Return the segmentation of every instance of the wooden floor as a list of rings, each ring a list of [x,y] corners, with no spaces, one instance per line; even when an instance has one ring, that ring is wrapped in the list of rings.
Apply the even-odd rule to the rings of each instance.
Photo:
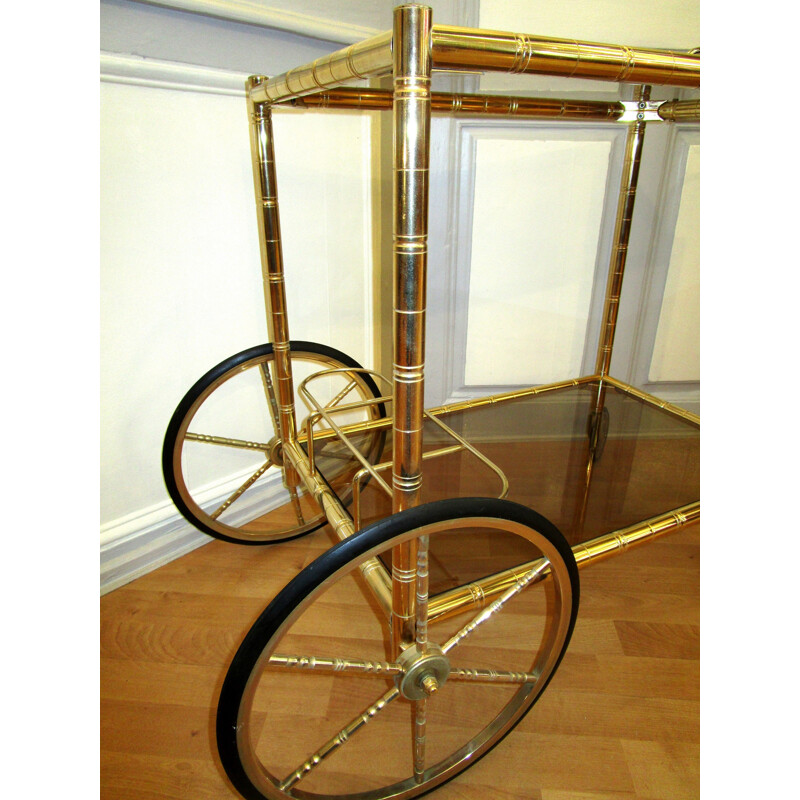
[[[525,720],[488,756],[430,796],[439,800],[530,798],[534,800],[689,800],[699,795],[699,528],[695,526],[605,562],[593,565],[581,572],[581,608],[571,645],[548,690]],[[268,547],[244,547],[215,541],[101,599],[101,795],[105,800],[222,799],[237,797],[223,773],[212,742],[216,701],[230,657],[259,612],[283,585],[331,543],[324,529],[295,541]]]

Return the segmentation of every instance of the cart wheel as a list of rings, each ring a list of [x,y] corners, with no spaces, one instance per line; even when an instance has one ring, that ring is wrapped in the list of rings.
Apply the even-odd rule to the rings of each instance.
[[[234,787],[246,798],[349,798],[353,800],[417,797],[448,781],[482,757],[518,724],[542,693],[564,654],[576,620],[579,593],[578,572],[572,552],[558,529],[534,511],[506,500],[468,498],[437,501],[384,518],[336,545],[299,573],[261,614],[236,653],[221,690],[217,718],[217,742],[222,763]],[[363,567],[374,568],[373,558],[390,558],[394,546],[428,537],[431,600],[426,649],[411,645],[395,660],[390,653],[388,618],[363,580]],[[434,616],[442,592],[449,589],[472,602],[439,617]],[[496,591],[474,581],[507,570],[495,583]]]
[[[265,544],[290,539],[321,527],[326,520],[317,503],[301,485],[290,490],[284,486],[277,406],[274,393],[273,344],[263,344],[236,354],[207,372],[189,391],[175,410],[167,430],[162,453],[163,474],[170,496],[183,515],[199,529],[222,540],[246,544]],[[370,374],[361,372],[340,372],[315,382],[311,391],[329,408],[381,396]],[[337,350],[316,343],[291,341],[291,362],[295,388],[308,376],[326,369],[361,368],[357,362]],[[361,466],[341,442],[331,439],[315,447],[315,462],[346,504],[350,500],[349,475]],[[384,428],[350,436],[350,440],[372,464],[379,458],[387,434]],[[335,421],[347,424],[386,417],[384,403],[373,403],[365,408],[342,412]],[[306,406],[295,397],[297,413]],[[323,421],[314,430],[325,430]]]

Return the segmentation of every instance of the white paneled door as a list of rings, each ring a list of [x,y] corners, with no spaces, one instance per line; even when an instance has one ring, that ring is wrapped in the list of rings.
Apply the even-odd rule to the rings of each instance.
[[[426,402],[430,405],[590,374],[594,371],[611,250],[626,130],[624,124],[570,123],[560,124],[457,120],[438,122],[433,131],[441,137],[432,154],[431,227],[429,280]],[[611,375],[699,412],[699,133],[696,127],[651,123],[646,136]]]

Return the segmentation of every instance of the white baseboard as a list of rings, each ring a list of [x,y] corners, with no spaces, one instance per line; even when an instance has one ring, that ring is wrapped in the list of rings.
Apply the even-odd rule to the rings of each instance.
[[[174,560],[211,541],[212,537],[200,532],[181,516],[170,500],[118,519],[101,526],[100,545],[100,590],[102,595],[114,590]],[[246,519],[251,519],[285,502],[288,496],[283,489],[280,475],[276,474],[274,480],[265,481],[258,492],[252,490],[236,505],[236,514],[227,518],[233,526]],[[252,471],[246,469],[243,473],[228,477],[225,481],[216,483],[201,492],[199,499],[204,508],[217,508]]]
[[[171,503],[160,506],[113,522],[101,528],[100,567],[100,595],[110,592],[163,565],[211,541],[211,537],[200,532],[186,521]]]

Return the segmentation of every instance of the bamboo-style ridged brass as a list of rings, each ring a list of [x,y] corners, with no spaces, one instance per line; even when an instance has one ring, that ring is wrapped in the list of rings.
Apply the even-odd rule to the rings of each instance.
[[[203,434],[198,434],[187,432],[185,436],[185,441],[194,441],[241,449],[260,451],[269,451],[269,443],[249,441]]]
[[[316,434],[313,426],[321,419],[325,421],[328,427],[349,450],[363,468],[370,472],[380,486],[391,495],[391,490],[374,468],[351,442],[345,430],[333,420],[332,414],[361,410],[392,401],[392,397],[387,395],[337,406],[330,404],[323,406],[308,387],[309,383],[336,374],[361,374],[368,375],[380,382],[388,382],[383,376],[376,372],[362,368],[338,368],[318,372],[304,379],[298,387],[298,393],[315,412],[306,419],[307,447],[310,470],[314,471],[314,445]]]
[[[277,405],[280,438],[284,443],[296,439],[296,427],[285,288],[272,125],[270,106],[253,102],[249,91],[263,83],[263,76],[251,76],[247,82],[252,166],[256,201],[263,285],[269,336],[273,345],[275,377],[275,396],[267,396],[268,404]],[[284,468],[284,482],[294,496],[293,490],[298,484],[298,477],[290,464]]]
[[[393,430],[392,508],[394,513],[416,506],[419,502],[422,476],[422,449],[424,394],[425,313],[426,303],[429,159],[430,153],[430,93],[431,77],[430,38],[432,15],[431,8],[417,5],[406,5],[395,8],[393,32],[393,294],[394,301],[393,328],[394,349],[393,378],[394,413]],[[392,559],[392,650],[395,658],[403,647],[414,641],[416,561],[417,544],[414,540],[394,548]]]
[[[669,101],[661,104],[658,108],[658,115],[666,121],[679,122],[700,122],[700,99],[695,100],[679,101]]]
[[[392,71],[392,32],[386,32],[318,59],[313,62],[296,68],[249,88],[249,97],[256,102],[275,103],[342,84],[352,80],[387,74]]]
[[[284,457],[294,467],[309,491],[325,514],[337,537],[342,541],[355,533],[353,521],[344,509],[338,497],[318,473],[310,469],[307,455],[297,441],[284,443]],[[375,557],[361,564],[361,573],[387,616],[390,617],[392,606],[392,592],[390,576],[381,562]]]
[[[398,662],[372,661],[338,657],[295,655],[275,653],[268,658],[268,666],[272,669],[285,669],[289,671],[312,671],[322,674],[346,674],[354,676],[372,677],[376,676],[393,678],[406,673],[406,668]],[[539,677],[531,673],[482,668],[456,667],[449,667],[448,680],[478,683],[496,683],[517,684],[536,681]],[[424,678],[421,682],[424,688],[432,686],[431,682]]]
[[[700,503],[695,502],[572,547],[579,569],[625,550],[676,530],[698,520],[700,516]],[[542,566],[545,560],[541,559],[519,565],[471,583],[430,597],[428,609],[428,623],[455,615],[476,607],[481,607],[492,598],[505,593],[518,584],[526,575]],[[548,569],[537,572],[537,581],[547,577]]]
[[[268,663],[271,668],[282,668],[294,671],[314,671],[320,673],[343,673],[373,676],[393,677],[402,673],[403,669],[399,664],[381,661],[364,660],[347,658],[311,656],[301,656],[275,653],[270,656]]]
[[[431,92],[431,109],[433,113],[444,113],[458,115],[471,115],[511,117],[548,120],[553,119],[573,120],[614,121],[624,114],[624,106],[617,102],[584,101],[499,95],[460,94]],[[393,93],[388,90],[353,88],[340,88],[292,99],[284,102],[292,107],[310,109],[387,110],[393,106]]]
[[[417,541],[417,560],[415,574],[415,650],[422,658],[428,654],[429,553],[429,535],[423,535]],[[414,700],[413,707],[414,732],[413,763],[414,778],[417,783],[422,783],[426,764],[427,704],[426,696]],[[422,690],[428,695],[434,694],[440,687],[439,682],[434,674],[429,673],[422,678]]]
[[[424,452],[422,456],[423,461],[460,452],[466,451],[470,453],[498,476],[500,483],[500,491],[497,495],[498,499],[502,499],[507,496],[509,489],[509,482],[503,470],[483,454],[468,441],[455,432],[452,428],[441,421],[429,411],[425,411],[425,418],[432,422],[451,438],[455,439],[458,444],[439,448]],[[367,475],[372,476],[380,487],[392,498],[392,493],[385,482],[380,477],[380,472],[392,467],[392,462],[385,462],[372,465],[361,459],[363,465],[362,469],[357,472],[352,479],[353,497],[353,516],[356,530],[360,530],[361,526],[360,497],[362,484]],[[344,438],[343,430],[340,438]]]
[[[386,705],[396,699],[400,694],[399,688],[393,687],[357,717],[341,730],[316,752],[294,771],[288,775],[278,787],[282,791],[288,790],[315,768],[340,747],[384,709]]]
[[[435,25],[432,34],[432,56],[434,69],[470,70],[475,69],[516,73],[529,73],[620,82],[697,87],[700,80],[700,56],[676,51],[635,48],[619,45],[540,37],[526,34]]]
[[[699,417],[691,412],[644,392],[633,386],[608,375],[591,374],[575,379],[570,379],[495,395],[489,395],[431,408],[426,410],[425,414],[435,417],[513,401],[574,387],[605,381],[610,386],[699,426]],[[345,436],[388,428],[391,424],[391,419],[381,419],[349,424],[341,427],[341,433]],[[337,436],[333,430],[314,431],[314,441],[318,442]],[[373,469],[379,471],[387,465],[373,465]],[[461,447],[446,448],[446,452],[453,452]],[[305,441],[306,437],[302,434],[299,441]],[[430,457],[427,453],[422,458]],[[441,456],[447,453],[436,453]]]
[[[604,382],[640,400],[658,408],[667,411],[676,416],[699,427],[700,423],[699,416],[687,410],[665,401],[610,376],[604,376]],[[598,380],[600,376],[594,376],[588,380]]]
[[[600,375],[589,375],[584,377],[566,380],[538,386],[515,390],[497,395],[489,395],[431,408],[426,410],[425,414],[437,417],[444,414],[460,412],[489,405],[493,405],[582,385],[600,381]],[[375,420],[353,423],[341,426],[341,433],[346,436],[390,427],[392,423],[391,418],[383,418]],[[336,432],[332,430],[314,431],[313,440],[317,442],[338,437]],[[620,388],[625,389],[627,385],[618,381]],[[301,441],[305,440],[305,434],[299,436]]]
[[[430,131],[430,41],[431,9],[408,4],[394,10],[394,101],[393,242],[394,362],[393,366],[394,426],[393,508],[395,512],[417,505],[421,480],[424,374],[424,347],[427,269],[428,197]]]
[[[550,572],[550,562],[546,557],[534,562],[529,563],[521,570],[507,572],[514,574],[514,580],[506,583],[502,592],[487,593],[484,588],[480,586],[480,597],[486,599],[492,595],[501,594],[487,608],[450,637],[442,646],[442,651],[446,654],[474,632],[480,625],[484,624],[503,609],[506,603],[529,586],[539,581]],[[475,605],[480,608],[483,604],[474,602],[477,592],[476,587],[482,582],[476,582],[472,584],[473,589],[470,593],[471,600],[466,606],[471,608]],[[435,607],[432,600],[429,612],[431,620],[436,619]]]
[[[646,124],[643,120],[630,124],[627,137],[621,182],[618,201],[614,235],[614,241],[609,269],[603,315],[603,325],[599,344],[595,371],[603,377],[609,373],[624,272],[627,257],[633,212]],[[644,103],[649,99],[650,87],[639,87],[637,99]]]
[[[534,36],[528,34],[434,25],[430,39],[433,69],[497,71],[515,73],[532,73],[620,82],[698,87],[700,67],[699,54]],[[340,85],[349,81],[388,74],[393,69],[393,41],[400,41],[390,32],[386,32],[249,87],[249,95],[257,103],[278,103]]]

